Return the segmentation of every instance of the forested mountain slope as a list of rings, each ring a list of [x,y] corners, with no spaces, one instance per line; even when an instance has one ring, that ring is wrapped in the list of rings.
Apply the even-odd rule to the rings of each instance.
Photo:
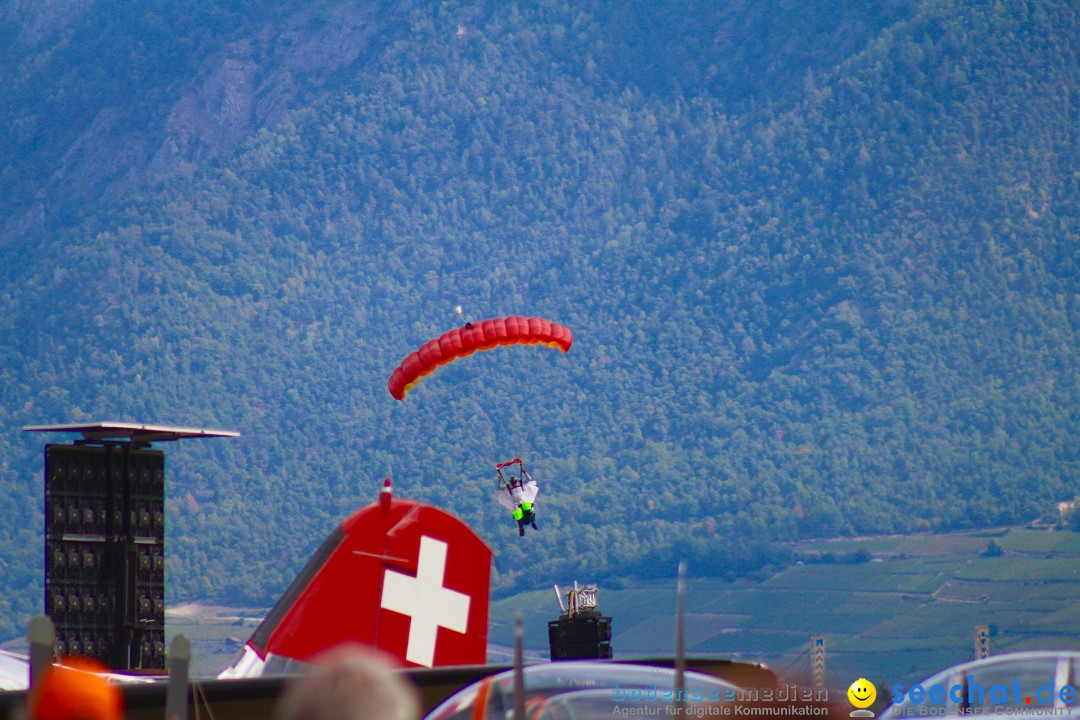
[[[807,11],[802,4],[692,3],[679,15],[653,3],[402,3],[326,6],[304,20],[267,4],[265,18],[237,12],[189,68],[226,46],[257,35],[270,48],[292,27],[364,26],[368,49],[309,72],[315,85],[212,152],[190,154],[181,170],[155,175],[151,152],[130,166],[139,179],[121,187],[93,177],[82,195],[35,174],[72,212],[17,222],[3,245],[0,298],[0,508],[15,521],[0,529],[9,629],[40,603],[40,439],[16,432],[25,424],[111,418],[236,428],[242,440],[187,442],[169,450],[169,599],[211,596],[253,602],[275,597],[328,529],[392,475],[399,492],[449,506],[497,547],[499,589],[524,589],[566,579],[669,575],[677,557],[690,557],[693,572],[742,575],[784,560],[770,543],[795,537],[950,528],[1032,519],[1080,492],[1076,438],[1077,376],[1077,13],[1068,1],[965,3],[941,1]],[[456,303],[475,319],[506,314],[545,315],[575,330],[570,353],[501,348],[440,369],[399,404],[386,393],[386,377],[409,351],[454,325]],[[523,456],[542,485],[540,531],[519,542],[511,520],[492,502],[492,462]],[[8,135],[5,181],[19,188],[48,148]],[[140,132],[156,132],[177,105],[165,102],[120,112]]]

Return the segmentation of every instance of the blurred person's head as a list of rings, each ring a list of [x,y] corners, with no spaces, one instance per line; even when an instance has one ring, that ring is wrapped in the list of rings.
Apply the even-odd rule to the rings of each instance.
[[[315,668],[309,673],[291,679],[275,709],[274,720],[419,720],[421,711],[418,691],[404,676],[394,670],[396,663],[392,657],[375,648],[353,644],[344,644],[317,657],[313,662]]]
[[[123,697],[119,688],[108,680],[105,674],[108,670],[103,664],[85,658],[65,658],[63,665],[50,665],[35,686],[28,699],[28,720],[121,720],[123,716]]]

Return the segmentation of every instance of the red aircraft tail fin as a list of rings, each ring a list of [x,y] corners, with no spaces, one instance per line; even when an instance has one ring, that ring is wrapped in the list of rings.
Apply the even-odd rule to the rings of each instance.
[[[486,663],[491,550],[464,522],[436,507],[409,500],[392,499],[388,480],[377,502],[359,510],[340,524],[326,539],[249,640],[241,656],[220,677],[247,677],[286,671],[295,663],[306,663],[322,651],[346,641],[376,646],[400,659],[403,665],[424,667]]]

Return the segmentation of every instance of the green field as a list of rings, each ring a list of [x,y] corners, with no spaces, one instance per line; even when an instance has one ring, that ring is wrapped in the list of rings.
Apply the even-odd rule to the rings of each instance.
[[[972,579],[1021,582],[1059,583],[1074,584],[1080,581],[1080,559],[1072,557],[1049,557],[1005,556],[989,558],[976,558],[959,571],[958,577],[962,579]]]
[[[713,578],[689,578],[687,594],[687,648],[690,653],[764,662],[792,681],[807,681],[809,673],[808,647],[811,634],[826,637],[828,680],[839,689],[861,676],[881,685],[919,681],[944,667],[972,658],[974,625],[990,625],[992,653],[1029,649],[1080,649],[1080,533],[1004,528],[980,532],[808,542],[795,547],[801,557],[829,554],[838,557],[864,550],[872,554],[872,561],[858,564],[807,562],[789,567],[762,582],[729,582]],[[621,589],[600,588],[601,610],[613,617],[613,647],[617,658],[671,653],[674,646],[674,579],[639,582],[624,578]],[[547,621],[556,619],[560,611],[551,589],[506,598],[492,605],[492,643],[510,644],[513,612],[520,609],[525,619],[527,646],[541,653],[547,649]],[[1000,557],[983,556],[991,540],[1004,551]]]
[[[1056,532],[1048,532],[1039,530],[1021,529],[1012,529],[998,542],[1007,551],[1018,552],[1068,554],[1074,554],[1080,557],[1080,533]]]
[[[169,643],[175,635],[182,634],[190,640],[192,648],[192,675],[198,677],[214,676],[233,661],[263,617],[268,613],[269,609],[240,609],[209,605],[188,604],[168,609],[166,617],[166,635]]]

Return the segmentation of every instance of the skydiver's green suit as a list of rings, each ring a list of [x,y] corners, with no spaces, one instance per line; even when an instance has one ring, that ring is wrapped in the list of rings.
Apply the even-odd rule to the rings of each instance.
[[[500,489],[500,502],[512,509],[512,515],[518,524],[519,536],[524,536],[526,525],[531,525],[532,529],[536,529],[534,502],[538,489],[536,483],[526,474],[528,482],[522,483],[512,476],[509,484]]]

